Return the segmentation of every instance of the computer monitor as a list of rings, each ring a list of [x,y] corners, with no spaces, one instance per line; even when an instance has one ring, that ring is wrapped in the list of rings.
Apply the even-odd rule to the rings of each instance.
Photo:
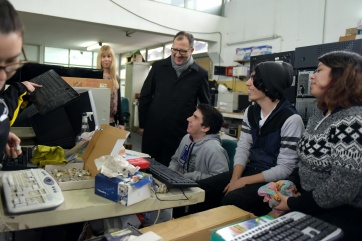
[[[103,70],[99,69],[84,68],[78,67],[68,67],[57,65],[42,64],[34,63],[26,63],[22,68],[17,71],[15,75],[10,78],[7,82],[9,85],[13,82],[19,82],[28,81],[52,69],[60,76],[71,77],[86,78],[90,78],[103,79]]]
[[[95,124],[95,126],[99,127],[103,124],[109,124],[110,122],[110,89],[108,88],[91,88],[73,87],[78,91],[87,91],[89,95],[90,102]]]
[[[93,117],[88,118],[89,131],[95,130],[95,127],[104,124],[109,124],[110,102],[110,90],[105,88],[95,88],[93,89],[77,89],[79,96],[77,99],[44,115],[40,114],[33,105],[27,108],[28,110],[26,111],[30,124],[33,128],[39,145],[54,146],[60,146],[65,149],[69,149],[75,146],[76,137],[80,135],[82,130],[82,114],[85,112],[93,112]]]

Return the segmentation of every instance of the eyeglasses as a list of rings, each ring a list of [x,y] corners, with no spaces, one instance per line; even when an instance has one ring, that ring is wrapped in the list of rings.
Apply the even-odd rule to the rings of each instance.
[[[181,54],[179,55],[184,55],[191,49],[185,50],[178,49],[172,48],[171,47],[171,51],[176,54],[178,52]]]
[[[26,61],[20,61],[18,62],[9,64],[5,66],[0,66],[0,70],[2,69],[8,74],[13,72],[22,67],[23,67],[24,64],[29,63]]]

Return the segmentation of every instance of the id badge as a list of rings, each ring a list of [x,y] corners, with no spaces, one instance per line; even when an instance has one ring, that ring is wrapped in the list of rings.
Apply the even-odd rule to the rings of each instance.
[[[181,154],[181,159],[180,157],[181,161],[181,164],[184,164],[186,162],[188,155],[189,150],[189,146],[187,145],[185,145]]]

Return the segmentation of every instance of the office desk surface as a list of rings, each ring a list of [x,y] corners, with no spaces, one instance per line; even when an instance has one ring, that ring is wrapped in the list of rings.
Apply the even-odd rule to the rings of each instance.
[[[65,202],[54,210],[14,215],[6,213],[6,208],[3,195],[2,194],[0,209],[0,232],[13,231],[36,228],[85,221],[125,215],[151,211],[181,206],[191,205],[204,201],[205,195],[202,189],[194,187],[195,188],[187,188],[183,189],[185,194],[189,200],[181,200],[186,198],[179,189],[175,189],[163,194],[157,194],[159,199],[168,201],[159,201],[154,194],[148,199],[130,206],[125,206],[111,201],[95,194],[93,188],[67,191],[63,192]]]

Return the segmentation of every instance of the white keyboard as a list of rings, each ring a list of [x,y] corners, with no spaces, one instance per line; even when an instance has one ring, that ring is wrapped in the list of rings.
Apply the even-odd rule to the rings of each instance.
[[[49,173],[43,169],[26,169],[28,170],[11,171],[2,173],[2,183],[7,209],[9,213],[18,213],[31,212],[55,208],[64,202],[64,198],[62,192],[57,183]]]
[[[293,211],[286,214],[282,216],[270,221],[262,224],[232,238],[226,241],[239,241],[246,240],[250,241],[257,240],[286,240],[287,238],[291,240],[299,240],[303,241],[310,240],[326,241],[339,240],[343,235],[343,231],[339,228],[333,225],[328,223],[321,220],[297,211]]]
[[[151,156],[145,153],[139,152],[132,150],[130,150],[126,149],[126,155],[124,157],[127,159],[131,159],[137,157],[151,157]]]

